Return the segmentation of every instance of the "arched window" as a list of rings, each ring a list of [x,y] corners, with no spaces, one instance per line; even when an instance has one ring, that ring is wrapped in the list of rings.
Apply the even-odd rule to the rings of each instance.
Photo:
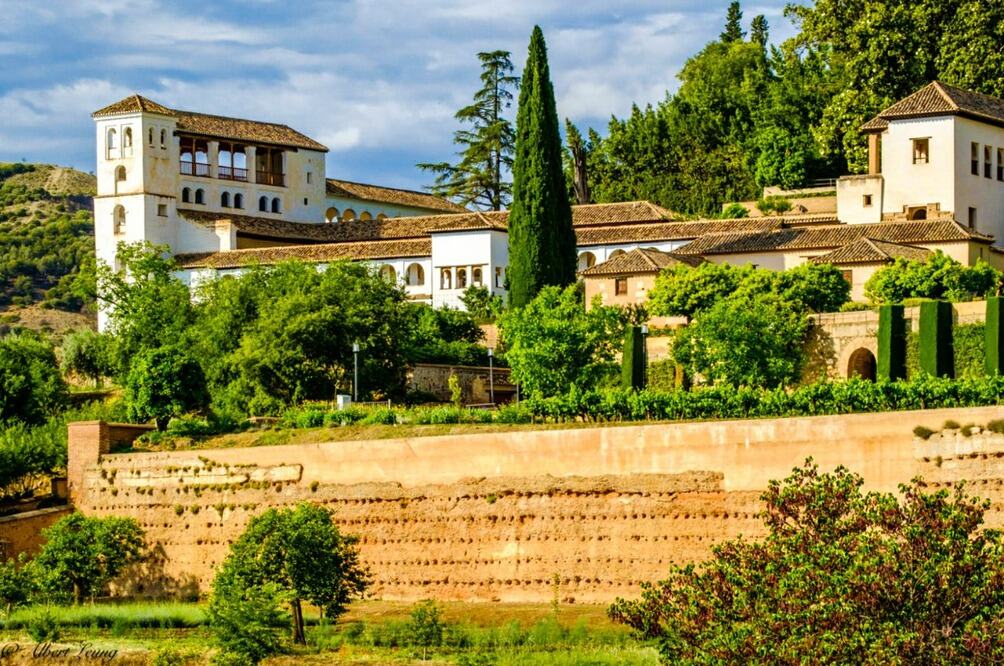
[[[133,136],[131,127],[127,127],[124,131],[123,142],[123,147],[126,149],[131,149],[133,145]]]
[[[271,200],[271,213],[280,213],[281,211],[280,200],[277,196]]]
[[[388,264],[386,264],[381,267],[380,272],[381,277],[388,281],[392,283],[396,282],[397,275],[394,267]]]
[[[467,270],[464,268],[459,268],[457,271],[457,289],[463,289],[467,287]]]
[[[221,207],[225,207],[230,208],[230,192],[223,192],[221,195]]]
[[[927,220],[927,212],[926,208],[918,208],[914,210],[910,216],[911,220]]]
[[[420,286],[424,285],[424,269],[419,263],[414,263],[409,265],[406,272],[406,281],[409,286]]]
[[[450,269],[444,267],[441,271],[441,289],[446,290],[452,289],[452,275]]]
[[[195,198],[194,202],[196,204],[205,205],[205,193],[203,189],[200,188],[195,190]]]
[[[327,223],[334,223],[338,218],[338,212],[337,208],[331,207],[326,210],[325,215],[325,219]]]
[[[126,180],[126,171],[125,167],[120,165],[116,168],[115,175],[115,182],[122,182]]]
[[[243,198],[243,194],[239,193],[235,193],[233,199],[233,207],[237,209],[244,209]]]
[[[188,187],[184,187],[182,190],[182,194],[181,198],[183,203],[191,203],[191,189]]]
[[[353,209],[345,209],[342,214],[342,221],[351,221],[356,219],[356,215]]]
[[[590,268],[596,264],[596,256],[591,252],[584,252],[579,255],[578,262],[578,270],[581,271]]]
[[[365,211],[361,213],[360,218],[361,221],[368,221],[372,220],[372,215],[367,211]]]
[[[268,212],[268,198],[265,196],[261,196],[259,199],[259,211],[264,212]]]
[[[384,220],[389,219],[387,215],[383,213],[379,213],[376,217],[377,220]]]
[[[148,145],[151,147],[155,146],[154,145],[154,132],[153,128],[149,128],[148,131]]]
[[[110,128],[107,132],[106,141],[106,146],[109,158],[118,151],[118,137],[117,132],[114,128]]]
[[[160,145],[161,149],[166,148],[166,131],[165,129],[161,129],[160,134]]]
[[[114,234],[121,234],[125,233],[126,215],[124,207],[121,205],[117,205],[113,210],[113,230]]]
[[[612,251],[608,256],[608,260],[624,254],[625,254],[625,251],[621,249],[619,249]]]
[[[481,286],[483,282],[483,272],[481,267],[476,267],[472,269],[472,284],[474,285]]]

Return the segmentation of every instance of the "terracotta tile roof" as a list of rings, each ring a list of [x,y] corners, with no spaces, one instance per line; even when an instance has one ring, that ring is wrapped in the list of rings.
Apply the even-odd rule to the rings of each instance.
[[[966,229],[950,218],[902,223],[886,222],[870,224],[848,224],[829,226],[784,228],[759,232],[717,233],[703,235],[675,251],[681,254],[693,254],[705,256],[711,254],[735,254],[755,252],[790,251],[834,249],[865,237],[877,240],[903,244],[955,242],[971,241],[989,243],[993,238]]]
[[[327,147],[283,124],[228,117],[170,109],[139,95],[133,95],[93,113],[91,117],[96,117],[131,112],[147,112],[163,114],[176,118],[178,131],[207,137],[228,139],[253,143],[259,143],[327,152]]]
[[[581,246],[641,242],[652,242],[674,240],[691,240],[707,234],[734,232],[760,232],[782,228],[788,223],[800,221],[805,224],[807,217],[770,217],[652,223],[644,224],[628,224],[580,228],[576,228],[577,244]],[[838,222],[834,215],[812,216],[815,221],[832,223]]]
[[[587,226],[632,223],[647,221],[669,221],[682,219],[678,215],[666,209],[647,201],[633,201],[628,202],[576,205],[572,206],[573,220],[573,226]]]
[[[433,223],[443,224],[443,218],[462,217],[466,216],[424,216],[362,221],[357,220],[332,224],[322,223],[306,223],[243,215],[216,213],[180,208],[177,212],[187,220],[205,226],[229,223],[235,226],[239,235],[258,238],[311,243],[355,242],[412,238],[427,238]]]
[[[924,261],[932,254],[931,250],[915,246],[889,242],[866,237],[863,237],[828,253],[811,259],[815,263],[827,263],[837,265],[867,263],[886,263],[898,257],[902,257],[910,260]]]
[[[272,264],[292,260],[300,260],[313,263],[347,260],[366,260],[431,256],[431,239],[408,239],[406,240],[304,245],[248,249],[220,252],[179,254],[174,257],[179,268],[185,269],[204,268],[223,269]]]
[[[653,248],[638,248],[612,258],[602,263],[595,265],[580,272],[583,277],[593,277],[611,275],[657,273],[667,267],[681,264],[695,266],[705,262],[703,258],[664,252]]]
[[[91,117],[99,117],[124,113],[147,112],[171,116],[175,113],[170,109],[148,99],[138,94],[134,94],[99,110],[93,113]]]
[[[861,127],[862,131],[877,131],[885,128],[888,120],[945,115],[960,115],[995,124],[1004,125],[1004,99],[999,98],[952,86],[939,81],[935,81],[917,91],[880,112],[877,117]]]
[[[329,178],[326,182],[328,193],[337,196],[377,202],[388,203],[445,212],[456,213],[468,212],[464,207],[440,197],[424,192],[379,186]]]

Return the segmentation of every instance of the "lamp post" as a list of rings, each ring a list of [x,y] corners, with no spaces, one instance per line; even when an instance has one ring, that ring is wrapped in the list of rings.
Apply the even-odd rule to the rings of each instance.
[[[487,351],[489,363],[489,370],[490,392],[490,401],[493,406],[495,404],[494,395],[493,368],[493,357],[494,347],[488,347]]]
[[[352,346],[352,350],[354,358],[354,369],[353,392],[353,402],[358,402],[358,358],[360,350],[360,346],[358,342],[354,342]]]
[[[642,357],[643,361],[642,376],[642,388],[647,388],[648,361],[647,342],[647,337],[649,330],[647,324],[643,324],[640,329],[642,340]]]

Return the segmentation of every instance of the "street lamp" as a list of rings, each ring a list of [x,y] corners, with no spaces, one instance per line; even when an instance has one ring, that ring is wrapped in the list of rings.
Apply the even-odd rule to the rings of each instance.
[[[354,342],[352,346],[352,350],[354,358],[354,370],[353,393],[353,402],[358,402],[358,359],[360,350],[360,346],[358,342]]]
[[[487,351],[489,363],[490,396],[490,401],[493,406],[495,404],[494,393],[493,370],[493,363],[494,347],[488,347]]]

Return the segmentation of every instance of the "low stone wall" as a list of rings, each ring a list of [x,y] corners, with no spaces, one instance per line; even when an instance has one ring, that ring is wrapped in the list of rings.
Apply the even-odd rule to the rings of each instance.
[[[60,506],[41,509],[0,517],[0,563],[11,558],[16,558],[22,553],[33,554],[41,547],[43,540],[40,532],[71,512],[69,506]]]
[[[504,385],[508,385],[510,373],[509,368],[470,366],[459,366],[435,364],[416,364],[411,370],[408,382],[410,391],[421,391],[432,394],[439,400],[446,402],[451,400],[449,381],[450,376],[455,375],[460,379],[461,399],[464,404],[485,404],[491,402],[491,382],[495,382],[495,388],[501,391]],[[496,394],[496,402],[501,397]]]
[[[215,568],[250,519],[267,508],[311,501],[331,508],[341,529],[359,535],[362,559],[373,568],[375,597],[406,599],[435,598],[547,602],[554,597],[556,580],[560,598],[599,602],[637,593],[640,582],[662,578],[671,566],[706,558],[711,545],[741,534],[752,537],[761,534],[758,497],[770,480],[782,478],[811,455],[826,470],[842,464],[863,475],[869,488],[890,490],[920,474],[935,487],[973,478],[975,491],[993,500],[988,524],[1000,526],[1004,479],[1004,438],[988,435],[915,440],[911,430],[919,424],[937,430],[946,419],[979,424],[1004,417],[1004,407],[803,418],[589,428],[182,452],[107,454],[88,446],[88,432],[101,424],[73,425],[70,444],[71,464],[82,472],[71,500],[87,514],[135,516],[147,532],[154,556],[121,584],[133,594],[192,594],[207,588]]]

